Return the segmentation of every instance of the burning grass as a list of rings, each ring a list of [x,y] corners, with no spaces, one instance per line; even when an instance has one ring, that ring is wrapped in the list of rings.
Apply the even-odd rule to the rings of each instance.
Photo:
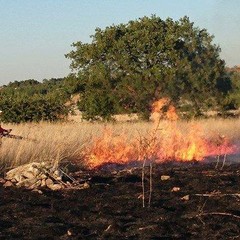
[[[144,134],[140,131],[138,137],[135,137],[127,141],[128,135],[123,132],[119,136],[113,135],[112,131],[106,130],[104,132],[101,136],[94,139],[93,143],[86,151],[85,155],[90,167],[97,167],[106,163],[128,163],[132,161],[151,162],[161,162],[169,160],[185,161],[202,160],[206,157],[213,156],[217,156],[231,154],[237,151],[235,144],[234,146],[227,137],[218,133],[213,136],[205,135],[201,126],[196,122],[191,122],[184,133],[178,123],[178,116],[174,107],[171,103],[168,98],[163,98],[153,103],[152,108],[152,125],[148,131]],[[165,119],[165,124],[160,120]]]
[[[115,163],[119,164],[134,161],[142,160],[143,156],[155,161],[174,160],[201,160],[208,156],[214,156],[239,152],[237,148],[240,137],[240,120],[236,119],[209,119],[189,122],[185,121],[170,121],[166,120],[160,121],[157,130],[155,122],[119,123],[112,124],[86,123],[58,123],[52,124],[48,123],[9,125],[4,125],[5,128],[13,128],[13,134],[20,135],[26,138],[26,140],[22,140],[3,138],[0,150],[0,158],[2,170],[26,163],[37,161],[48,161],[54,163],[65,162],[69,161],[91,167],[95,167],[107,163]]]

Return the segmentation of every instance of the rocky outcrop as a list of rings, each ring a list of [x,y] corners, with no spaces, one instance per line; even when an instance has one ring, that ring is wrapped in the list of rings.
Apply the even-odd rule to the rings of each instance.
[[[11,186],[24,187],[30,189],[35,189],[42,188],[46,187],[52,190],[58,190],[71,187],[73,186],[73,179],[69,177],[71,181],[64,182],[62,179],[64,172],[59,168],[54,167],[50,164],[43,162],[40,163],[36,162],[26,164],[15,168],[7,172],[6,174],[4,186],[7,187]],[[87,188],[89,184],[85,183],[87,184],[76,185],[80,188]]]

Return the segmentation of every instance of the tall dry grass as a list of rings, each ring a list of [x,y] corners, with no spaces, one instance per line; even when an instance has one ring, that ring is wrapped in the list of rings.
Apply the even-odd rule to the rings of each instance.
[[[35,161],[39,162],[46,161],[56,164],[66,161],[73,161],[84,165],[84,148],[90,146],[93,138],[100,135],[107,128],[111,128],[114,134],[117,135],[124,136],[125,140],[126,141],[146,135],[154,127],[152,122],[119,123],[110,123],[106,124],[100,123],[44,123],[35,124],[34,123],[14,125],[8,124],[2,126],[5,128],[13,128],[12,134],[23,136],[26,139],[22,140],[7,138],[2,138],[2,143],[0,149],[0,161],[1,171],[27,163]],[[205,136],[210,137],[215,134],[224,135],[234,142],[238,142],[240,139],[240,119],[206,119],[208,120],[186,121],[178,121],[177,124],[180,130],[183,134],[188,132],[191,124],[196,124],[202,128]],[[160,123],[160,128],[164,129],[169,124],[166,120]],[[159,133],[161,135],[161,129]]]

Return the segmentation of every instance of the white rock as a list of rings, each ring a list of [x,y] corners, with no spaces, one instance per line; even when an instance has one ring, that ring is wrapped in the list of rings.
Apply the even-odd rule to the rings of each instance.
[[[35,189],[32,190],[32,192],[36,192],[40,194],[44,194],[43,193],[42,191],[35,188]]]
[[[5,179],[1,178],[0,179],[0,183],[4,184],[6,181]]]
[[[190,196],[188,195],[186,195],[182,197],[181,200],[188,201],[190,198]]]
[[[47,180],[43,179],[41,181],[41,187],[45,187],[46,185],[46,181]]]
[[[48,178],[47,178],[45,182],[47,187],[49,187],[53,185],[54,184],[52,179]]]
[[[56,179],[58,180],[62,180],[62,172],[59,170],[55,170],[53,174]]]
[[[30,187],[36,183],[37,181],[38,180],[34,178],[32,179],[23,179],[23,180],[16,183],[16,186],[21,187]]]
[[[43,180],[48,178],[47,175],[42,173],[43,174],[39,174],[37,177],[38,179],[42,179]]]
[[[162,181],[165,181],[170,179],[170,176],[166,175],[162,175],[161,178]]]
[[[8,187],[13,186],[13,183],[10,181],[6,181],[3,185],[4,187]]]
[[[172,192],[176,192],[180,191],[180,187],[173,187],[171,191]]]
[[[15,168],[7,172],[6,175],[5,179],[10,180],[14,178],[17,182],[21,181],[24,176],[24,175],[28,175],[24,178],[32,177],[33,174],[35,176],[40,171],[36,168],[39,167],[40,167],[40,163],[33,162],[33,163],[23,165]]]
[[[28,170],[28,171],[22,173],[22,175],[26,178],[31,179],[36,178],[36,176],[32,171]]]
[[[51,164],[43,162],[41,163],[34,162],[32,163],[26,164],[15,168],[7,172],[5,179],[10,182],[5,185],[10,185],[12,186],[13,184],[19,187],[26,187],[30,189],[31,189],[48,186],[47,187],[53,190],[58,190],[63,188],[64,186],[60,184],[56,184],[55,185],[54,180],[62,180],[62,174],[61,170],[54,167]]]
[[[60,184],[53,184],[51,185],[50,185],[47,187],[54,191],[62,189],[62,185]]]
[[[13,183],[17,183],[17,181],[14,177],[13,179],[11,179],[12,184]]]
[[[27,186],[25,187],[28,187],[30,189],[35,189],[39,187],[40,185],[41,187],[41,180],[36,181],[34,184]]]

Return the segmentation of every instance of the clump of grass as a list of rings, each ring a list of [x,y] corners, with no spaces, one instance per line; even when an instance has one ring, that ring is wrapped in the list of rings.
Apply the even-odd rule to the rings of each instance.
[[[121,136],[122,132],[127,133],[124,139],[126,143],[130,143],[132,139],[139,139],[139,132],[142,136],[146,136],[153,127],[155,123],[149,122],[119,123],[73,123],[69,122],[63,123],[49,123],[43,122],[36,124],[32,123],[13,125],[9,124],[2,127],[7,128],[13,128],[12,134],[19,135],[27,139],[22,140],[6,138],[2,138],[2,143],[0,149],[0,171],[4,171],[9,168],[15,167],[25,163],[46,161],[54,164],[66,161],[74,162],[80,165],[87,164],[84,159],[84,149],[90,148],[93,143],[93,139],[100,138],[107,127],[112,129],[113,135],[117,135]],[[215,134],[224,135],[235,142],[239,141],[240,137],[240,119],[207,119],[209,120],[187,121],[179,121],[176,123],[183,134],[188,134],[190,127],[194,122],[202,128],[206,138],[210,138]],[[161,121],[161,128],[167,128],[169,125],[169,121]]]
[[[25,163],[34,162],[39,162],[43,161],[50,162],[56,165],[56,162],[69,161],[75,159],[81,160],[81,151],[84,145],[88,141],[90,130],[83,131],[80,127],[73,124],[60,124],[40,123],[38,124],[22,124],[18,125],[10,126],[9,127],[13,128],[12,134],[23,136],[25,139],[21,140],[9,138],[2,138],[2,144],[0,150],[0,159],[1,165],[5,168],[10,168],[18,166]]]

